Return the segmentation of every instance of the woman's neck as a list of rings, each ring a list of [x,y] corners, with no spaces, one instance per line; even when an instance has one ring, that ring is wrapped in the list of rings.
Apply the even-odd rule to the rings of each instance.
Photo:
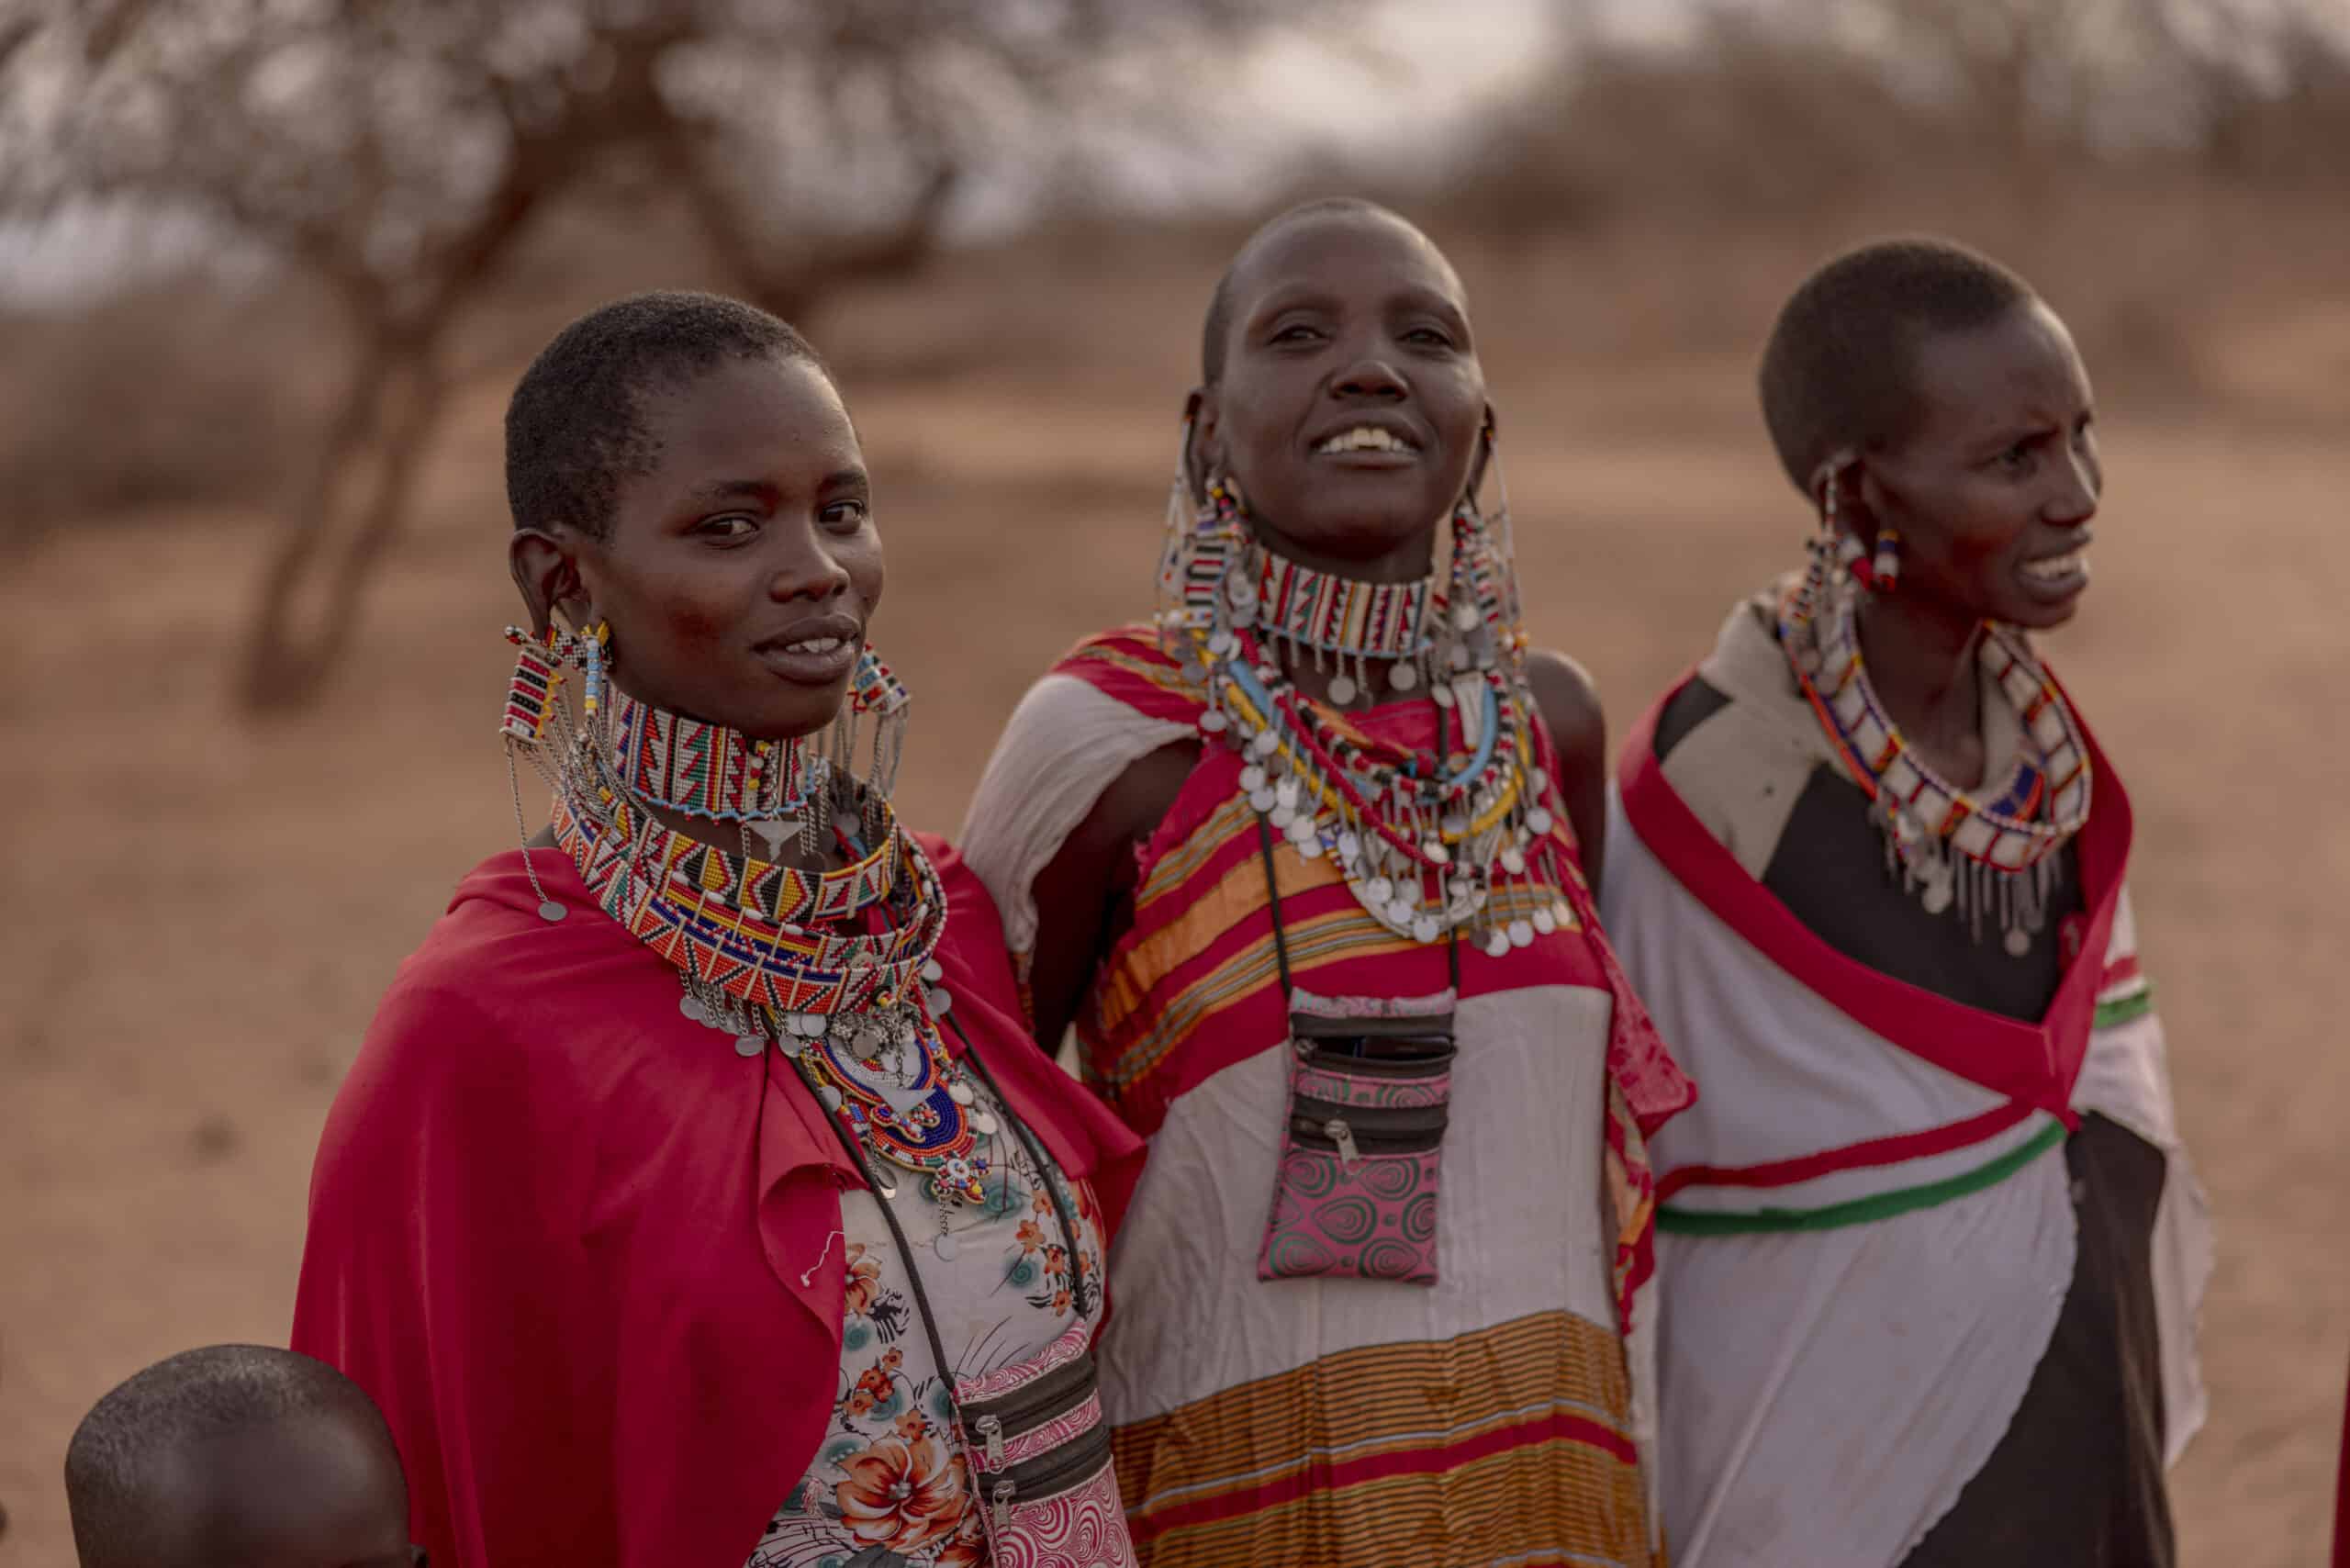
[[[622,705],[620,725],[627,739],[615,743],[619,750],[631,754],[611,759],[622,777],[636,780],[641,765],[655,782],[649,792],[632,783],[630,797],[665,827],[689,841],[730,854],[740,854],[801,870],[825,870],[845,863],[829,842],[812,856],[804,851],[796,828],[773,841],[741,822],[678,809],[668,802],[686,794],[703,796],[714,773],[735,793],[704,802],[707,808],[738,812],[764,809],[740,792],[751,790],[744,776],[762,764],[748,758],[758,745],[772,745],[767,767],[781,768],[789,745],[781,736],[765,742],[679,710],[667,710],[632,692],[614,680],[615,696]],[[670,777],[679,756],[701,756],[703,772],[682,779]],[[694,746],[684,752],[664,742],[688,723],[698,726]],[[792,738],[803,745],[814,742],[813,734]],[[633,748],[645,747],[648,755],[641,760],[633,753]]]
[[[1987,770],[1981,724],[1981,696],[1977,653],[1984,624],[1978,618],[1941,614],[1915,600],[1889,600],[1872,594],[1864,597],[1858,609],[1858,634],[1872,689],[1908,743],[1952,784],[1964,790],[1979,784]]]
[[[1433,526],[1384,549],[1360,555],[1340,555],[1321,551],[1277,532],[1259,518],[1249,518],[1250,532],[1264,549],[1310,570],[1375,584],[1413,582],[1428,576],[1433,568],[1437,528]]]

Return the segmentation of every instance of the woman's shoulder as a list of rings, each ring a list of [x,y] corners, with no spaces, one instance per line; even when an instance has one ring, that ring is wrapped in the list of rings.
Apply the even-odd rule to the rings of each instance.
[[[1526,672],[1528,688],[1563,767],[1570,773],[1583,767],[1606,767],[1606,718],[1595,681],[1583,664],[1561,651],[1536,648],[1526,655]]]
[[[1076,681],[1147,719],[1189,725],[1195,723],[1204,705],[1204,689],[1194,669],[1187,673],[1185,663],[1164,646],[1158,627],[1148,622],[1134,622],[1087,636],[1054,663],[1035,690],[1041,691],[1064,679]]]

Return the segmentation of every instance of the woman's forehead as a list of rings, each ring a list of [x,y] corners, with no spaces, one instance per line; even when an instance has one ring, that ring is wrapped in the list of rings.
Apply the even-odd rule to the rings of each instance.
[[[1977,329],[1928,333],[1913,346],[1912,366],[1918,407],[1934,422],[1949,426],[1971,425],[2029,414],[2066,417],[2091,397],[2086,370],[2062,321],[2045,305],[2031,300]]]
[[[811,467],[835,465],[843,453],[854,454],[858,446],[853,427],[836,389],[819,367],[799,359],[728,360],[658,391],[647,401],[643,417],[666,466],[692,467],[757,453],[771,462],[800,454]]]
[[[1459,277],[1440,251],[1419,230],[1399,218],[1379,212],[1338,211],[1303,216],[1259,237],[1243,254],[1234,271],[1234,291],[1241,318],[1246,319],[1277,297],[1322,295],[1382,298],[1416,291],[1449,304],[1466,316],[1467,303]]]

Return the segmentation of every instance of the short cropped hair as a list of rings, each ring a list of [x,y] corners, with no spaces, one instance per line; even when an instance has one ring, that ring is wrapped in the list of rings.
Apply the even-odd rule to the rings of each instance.
[[[1934,332],[1965,330],[1986,326],[2037,296],[2020,277],[1985,255],[1948,241],[1905,237],[1871,243],[1835,257],[1808,276],[1782,308],[1762,356],[1758,378],[1764,417],[1780,461],[1796,487],[1810,494],[1819,467],[1841,448],[1859,450],[1900,436],[1915,408],[1914,364],[1920,340]]]
[[[1203,383],[1211,386],[1219,382],[1225,366],[1233,305],[1231,295],[1235,277],[1246,259],[1271,236],[1293,223],[1313,218],[1341,214],[1385,218],[1408,228],[1416,228],[1393,210],[1370,200],[1348,196],[1316,198],[1289,207],[1265,222],[1242,243],[1215,285],[1203,327],[1202,350]]]
[[[599,538],[610,533],[621,476],[649,472],[660,453],[643,419],[646,393],[679,383],[724,361],[771,358],[808,363],[831,380],[830,369],[791,325],[744,302],[706,293],[660,290],[624,297],[581,317],[562,330],[528,367],[511,397],[505,419],[508,499],[516,529],[567,523]]]
[[[289,1350],[241,1343],[194,1350],[169,1358],[133,1375],[100,1399],[78,1427],[67,1449],[64,1474],[74,1540],[80,1561],[89,1567],[159,1557],[164,1544],[152,1539],[151,1491],[172,1456],[213,1439],[299,1416],[336,1418],[378,1439],[397,1463],[397,1450],[383,1414],[356,1384],[331,1366]]]

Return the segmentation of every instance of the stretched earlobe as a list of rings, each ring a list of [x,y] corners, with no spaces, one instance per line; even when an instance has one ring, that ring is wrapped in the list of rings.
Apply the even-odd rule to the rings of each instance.
[[[1185,400],[1183,421],[1183,445],[1181,456],[1183,476],[1194,503],[1204,502],[1214,468],[1213,442],[1217,431],[1218,412],[1209,386],[1204,386],[1192,389]]]
[[[517,530],[509,542],[509,572],[531,617],[532,632],[542,636],[554,625],[557,611],[565,612],[576,628],[584,627],[590,614],[572,549],[554,532],[533,528]]]
[[[1480,492],[1489,468],[1492,465],[1497,442],[1497,412],[1489,400],[1485,404],[1477,444],[1464,490],[1464,497],[1473,501]]]

